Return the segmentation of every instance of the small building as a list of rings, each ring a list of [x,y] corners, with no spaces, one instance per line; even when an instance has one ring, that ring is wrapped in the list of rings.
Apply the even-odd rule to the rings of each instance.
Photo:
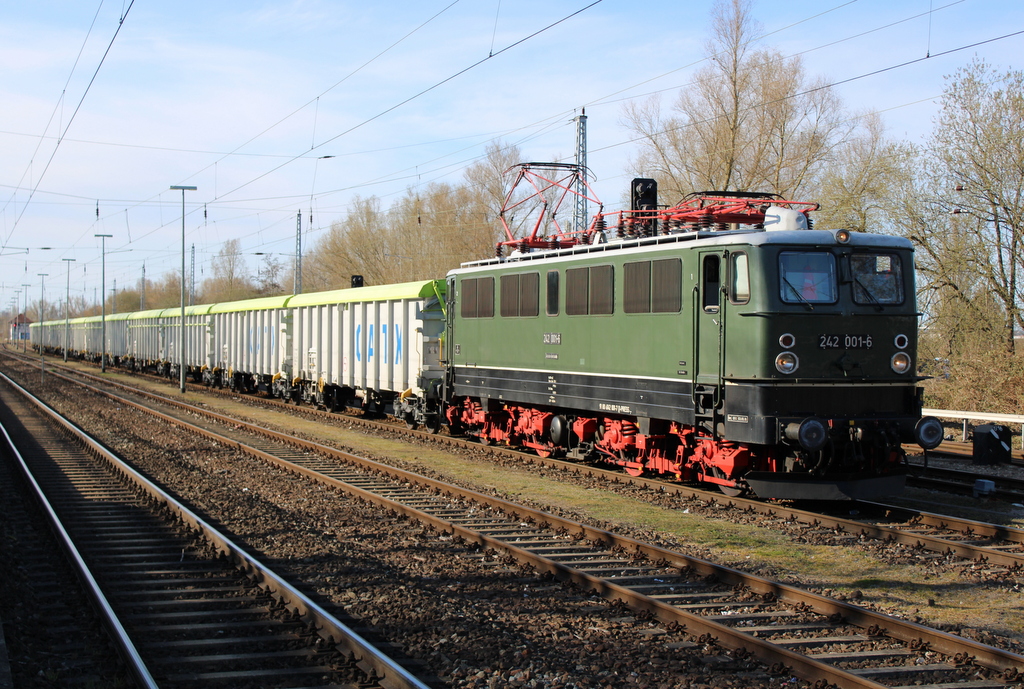
[[[30,326],[33,322],[24,314],[19,314],[9,323],[9,336],[11,340],[30,340]]]

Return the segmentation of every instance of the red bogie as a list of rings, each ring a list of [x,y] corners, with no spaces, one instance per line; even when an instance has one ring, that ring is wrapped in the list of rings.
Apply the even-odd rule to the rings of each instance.
[[[460,428],[488,443],[500,443],[532,449],[544,457],[579,446],[592,446],[607,462],[623,467],[629,474],[637,476],[645,472],[674,475],[679,480],[704,481],[730,487],[740,487],[743,475],[752,468],[771,469],[775,462],[772,458],[759,456],[747,446],[698,435],[695,428],[676,423],[662,424],[660,433],[642,434],[634,419],[607,417],[575,417],[570,421],[571,439],[567,447],[558,447],[551,441],[552,412],[527,406],[506,404],[497,410],[485,411],[479,401],[466,398],[460,404],[448,407],[445,414],[453,428]]]

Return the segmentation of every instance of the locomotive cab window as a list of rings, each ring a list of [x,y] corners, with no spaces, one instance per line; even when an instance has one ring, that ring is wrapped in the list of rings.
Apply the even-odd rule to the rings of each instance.
[[[904,300],[902,272],[900,257],[894,254],[852,254],[851,260],[854,303],[865,305],[902,304]]]
[[[808,304],[819,303],[836,303],[837,297],[836,264],[834,255],[827,252],[781,252],[779,259],[780,294],[783,302]]]
[[[748,257],[746,253],[736,253],[731,256],[730,279],[730,299],[733,303],[740,304],[749,302],[750,294],[749,278]]]

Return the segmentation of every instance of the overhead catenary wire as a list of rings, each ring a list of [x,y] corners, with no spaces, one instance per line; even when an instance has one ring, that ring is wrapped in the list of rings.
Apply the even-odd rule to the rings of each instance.
[[[51,153],[44,168],[36,180],[22,209],[15,219],[2,246],[6,247],[30,203],[35,192],[53,161],[60,146],[63,136],[70,128],[93,84],[115,41],[135,0],[131,0],[130,4],[124,12],[108,45],[94,71],[66,126]]]
[[[433,171],[443,172],[445,170],[451,170],[461,162],[466,163],[470,162],[475,159],[471,157],[458,161],[454,161],[444,166],[429,168],[423,167],[422,161],[417,162],[420,166],[420,170],[423,175],[423,183],[429,183],[432,177]],[[372,186],[375,182],[374,180],[365,181],[359,185],[350,185],[340,189],[333,189],[315,193],[315,199],[319,200],[331,194],[337,194],[361,186]],[[867,73],[844,80],[833,82],[833,84],[847,83],[849,81],[879,73],[888,69],[893,69],[911,64],[916,61],[911,61],[897,65],[893,65],[887,68]],[[283,195],[275,198],[281,202],[282,213],[293,214],[293,204],[288,200],[298,195]],[[252,199],[247,199],[243,201],[236,199],[230,203],[233,205],[241,205],[246,202],[257,202],[267,200],[267,197],[255,197]],[[632,141],[620,141],[609,146],[591,150],[600,150],[629,143]],[[238,217],[245,217],[247,212],[251,214],[252,210],[247,211],[239,207]],[[397,175],[392,175],[391,177],[381,178],[380,181],[391,181],[395,179],[402,179]],[[981,44],[985,42],[980,42],[959,48],[964,49]],[[945,53],[937,53],[934,55],[929,55],[929,57],[936,57]],[[226,208],[230,206],[221,203],[220,208]],[[103,202],[105,206],[110,206],[105,198]],[[406,177],[412,180],[413,176],[410,175]],[[294,160],[294,157],[290,158],[285,157],[289,160]],[[154,204],[158,206],[162,205],[158,202]],[[1001,37],[989,40],[999,40]],[[141,237],[136,237],[137,242]],[[1008,34],[1009,37],[1016,34]],[[263,212],[269,212],[265,209]],[[318,211],[319,214],[324,211]],[[274,212],[271,208],[270,212]]]

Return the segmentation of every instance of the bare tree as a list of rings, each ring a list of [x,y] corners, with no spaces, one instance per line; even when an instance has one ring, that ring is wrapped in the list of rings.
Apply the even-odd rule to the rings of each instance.
[[[986,260],[979,260],[977,268],[1004,312],[1002,340],[1010,352],[1014,351],[1015,328],[1024,327],[1020,307],[1022,297],[1021,270],[1024,266],[1024,143],[1024,72],[1013,70],[1000,73],[982,61],[976,60],[951,77],[943,96],[942,110],[928,151],[933,175],[948,184],[959,220],[983,248]]]
[[[637,174],[656,178],[663,193],[679,195],[701,190],[734,190],[769,191],[794,199],[818,187],[815,176],[839,145],[846,141],[854,128],[834,92],[820,79],[808,79],[799,58],[785,58],[774,49],[751,49],[760,31],[751,14],[752,0],[718,0],[712,13],[712,37],[706,46],[709,64],[697,72],[692,83],[681,90],[673,107],[674,116],[664,117],[657,99],[626,107],[625,123],[642,137],[642,150],[632,164]]]
[[[892,222],[918,245],[923,286],[932,314],[948,314],[944,335],[947,350],[955,354],[974,332],[980,348],[997,346],[1012,354],[1015,350],[1014,332],[1024,326],[1021,315],[1024,221],[1024,75],[1019,70],[999,73],[978,59],[949,77],[931,139],[907,173],[908,189],[891,213]]]
[[[223,302],[244,299],[255,295],[257,291],[248,274],[245,258],[241,250],[241,242],[237,238],[226,241],[212,262],[212,276],[202,282],[202,290],[204,301],[213,302]]]
[[[881,118],[875,112],[863,116],[863,125],[857,133],[838,147],[833,157],[822,167],[818,177],[818,188],[808,198],[820,203],[821,209],[815,216],[815,226],[829,229],[844,228],[860,231],[892,231],[885,214],[892,206],[893,196],[904,181],[907,168],[917,154],[912,146],[904,142],[895,142],[886,138]]]
[[[264,255],[262,266],[258,268],[257,278],[255,286],[260,296],[273,296],[290,292],[282,287],[282,279],[283,267],[281,261],[273,253],[268,253]]]

